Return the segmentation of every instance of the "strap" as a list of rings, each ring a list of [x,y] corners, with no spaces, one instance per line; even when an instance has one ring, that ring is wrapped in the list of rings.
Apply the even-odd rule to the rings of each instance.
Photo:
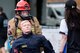
[[[19,19],[16,17],[14,17],[15,25],[15,35],[17,38],[16,34],[17,36],[17,30]]]

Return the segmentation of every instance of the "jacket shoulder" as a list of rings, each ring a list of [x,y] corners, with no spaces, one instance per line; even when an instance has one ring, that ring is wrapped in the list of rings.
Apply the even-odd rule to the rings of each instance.
[[[46,41],[46,39],[44,35],[39,35],[41,34],[37,35],[35,35],[38,39],[39,37],[41,41],[42,40],[45,39]]]
[[[20,38],[15,39],[13,43],[13,47],[17,47],[19,45],[23,42],[23,38],[19,37]]]
[[[14,22],[14,18],[13,18],[9,20],[8,23],[10,23]]]

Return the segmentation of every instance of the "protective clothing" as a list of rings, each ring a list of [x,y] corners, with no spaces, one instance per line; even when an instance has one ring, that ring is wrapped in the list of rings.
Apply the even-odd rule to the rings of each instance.
[[[21,36],[22,32],[20,28],[20,23],[22,20],[20,16],[17,16],[18,20],[18,24],[17,29],[16,31],[15,22],[15,18],[12,18],[12,19],[8,21],[8,33],[11,33],[8,35],[12,34],[14,38],[15,36],[17,38]],[[32,24],[32,32],[35,34],[42,34],[41,27],[36,17],[34,17],[30,20]],[[15,34],[16,32],[16,36]]]
[[[14,39],[18,38],[22,36],[22,32],[20,28],[20,22],[23,20],[30,20],[32,24],[32,32],[35,34],[42,34],[41,27],[36,17],[32,16],[30,16],[29,10],[30,12],[30,7],[28,3],[26,1],[22,0],[21,0],[17,3],[16,7],[15,11],[16,11],[15,17],[8,21],[8,35],[12,35]],[[28,15],[27,17],[22,17],[20,13],[23,11],[27,11],[28,12],[27,16]],[[19,14],[18,15],[18,13],[19,13]]]

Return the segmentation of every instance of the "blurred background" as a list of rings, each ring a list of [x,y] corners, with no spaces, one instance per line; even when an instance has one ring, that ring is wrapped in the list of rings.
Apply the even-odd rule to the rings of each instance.
[[[59,19],[62,19],[64,15],[64,6],[63,6],[65,2],[68,0],[41,0],[39,1],[39,0],[26,0],[30,5],[31,6],[31,15],[36,16],[38,19],[41,25],[59,25],[59,23],[57,23],[57,22],[60,22],[58,21]],[[7,15],[9,19],[13,18],[14,17],[14,13],[16,12],[14,10],[16,6],[16,4],[19,0],[7,0],[6,2],[5,0],[0,0],[0,6],[2,6],[4,10],[4,11]],[[79,7],[80,7],[80,1],[79,0],[76,0],[76,1]],[[57,22],[54,21],[57,21]],[[55,6],[55,5],[57,5]],[[61,17],[59,18],[59,17]],[[60,6],[59,5],[60,5]],[[58,20],[57,20],[58,19]],[[54,23],[53,23],[54,22]]]
[[[65,18],[64,17],[65,6],[65,2],[68,0],[25,0],[30,4],[31,10],[31,12],[30,12],[32,16],[36,16],[38,19],[42,28],[42,32],[44,36],[46,36],[47,39],[50,40],[53,46],[56,53],[59,53],[58,49],[59,51],[59,47],[61,36],[59,33],[59,27],[61,19]],[[0,6],[2,6],[4,10],[4,11],[6,14],[8,18],[9,19],[13,18],[15,14],[15,11],[14,10],[16,6],[16,3],[20,0],[0,0]],[[79,10],[80,8],[80,0],[74,0],[77,2],[78,6]],[[7,44],[5,44],[6,46],[5,47],[7,51],[8,46],[7,48]]]

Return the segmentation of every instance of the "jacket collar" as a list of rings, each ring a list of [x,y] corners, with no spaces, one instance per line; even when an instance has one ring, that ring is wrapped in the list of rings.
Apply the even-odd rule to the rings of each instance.
[[[22,33],[22,37],[27,38],[31,37],[33,34],[31,31],[29,34],[26,34]]]

